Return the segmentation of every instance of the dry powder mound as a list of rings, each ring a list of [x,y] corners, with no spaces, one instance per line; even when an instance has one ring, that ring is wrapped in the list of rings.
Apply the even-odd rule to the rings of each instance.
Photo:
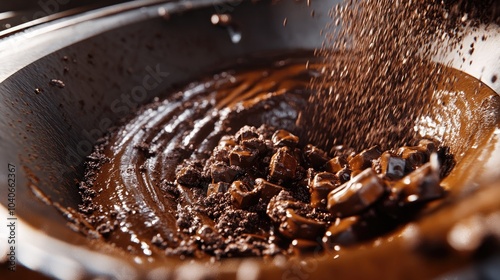
[[[447,41],[448,45],[458,44],[465,29],[483,21],[492,20],[493,16],[479,12],[497,6],[493,1],[479,1],[475,4],[470,1],[425,1],[351,0],[335,7],[331,11],[332,22],[325,30],[326,39],[322,48],[315,53],[324,58],[326,66],[322,70],[320,75],[312,80],[311,87],[316,93],[310,97],[309,104],[299,120],[299,125],[307,123],[309,128],[311,124],[315,127],[304,132],[307,139],[321,147],[332,152],[339,143],[346,143],[356,149],[362,148],[377,144],[387,148],[406,144],[415,138],[414,122],[417,117],[427,110],[431,91],[435,89],[443,73],[443,66],[429,62],[437,53],[437,49],[431,46]]]

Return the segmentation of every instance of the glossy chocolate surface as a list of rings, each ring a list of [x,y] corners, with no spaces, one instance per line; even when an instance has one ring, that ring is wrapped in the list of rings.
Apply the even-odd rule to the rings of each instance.
[[[179,220],[176,210],[179,206],[188,208],[196,204],[197,189],[182,187],[172,188],[176,181],[188,186],[198,184],[196,170],[190,170],[188,166],[176,171],[185,158],[194,162],[205,159],[213,150],[215,155],[229,160],[229,164],[215,165],[210,172],[215,181],[210,184],[209,191],[213,193],[231,192],[237,205],[244,208],[255,202],[256,193],[267,193],[263,197],[271,204],[279,203],[271,198],[281,191],[279,185],[266,181],[255,182],[257,187],[252,191],[241,182],[232,182],[239,168],[249,168],[253,156],[252,152],[273,144],[279,147],[275,157],[268,160],[272,175],[268,179],[281,183],[291,177],[294,172],[293,155],[288,150],[298,142],[284,131],[278,131],[270,137],[271,143],[257,141],[252,133],[236,133],[236,141],[244,141],[249,149],[235,149],[235,140],[221,135],[234,133],[245,124],[256,125],[263,123],[293,132],[296,119],[307,94],[308,75],[314,75],[314,66],[307,70],[303,60],[297,59],[279,63],[271,70],[246,70],[235,74],[225,72],[214,77],[214,80],[191,85],[184,92],[177,94],[171,99],[160,101],[142,110],[137,117],[113,134],[101,151],[110,160],[105,160],[95,182],[97,194],[91,199],[99,206],[98,211],[103,220],[119,221],[112,234],[106,236],[106,240],[135,254],[163,256],[163,248],[186,245],[177,234],[183,231],[178,228]],[[307,243],[302,235],[293,235],[298,223],[305,226],[309,223],[293,211],[284,209],[287,219],[291,219],[284,228],[279,228],[281,234],[293,239],[292,245],[296,248],[316,248],[316,245]],[[313,165],[334,171],[345,165],[346,157],[327,164],[331,160],[313,146],[305,146],[304,155]],[[412,170],[423,164],[420,157],[411,157],[412,153],[404,151],[412,148],[428,157],[424,150],[436,149],[431,143],[420,143],[415,146],[394,151],[392,157],[412,161]],[[353,218],[343,223],[342,231],[332,228],[327,231],[325,237],[337,236],[343,232],[352,232]],[[430,124],[420,121],[414,126],[422,135],[440,141],[444,139],[428,133]],[[194,208],[195,218],[204,222],[201,233],[213,227],[213,223]],[[483,94],[488,106],[496,106],[497,98],[485,89],[477,92]],[[458,73],[453,73],[464,79],[454,86],[471,86],[476,82]],[[368,192],[367,205],[376,201],[381,191]],[[371,225],[354,223],[357,234],[362,234]],[[382,172],[388,177],[394,176],[394,168],[385,166]],[[337,176],[342,184],[350,178],[341,179],[340,173],[347,174],[346,170],[340,169]],[[369,157],[369,150],[358,155],[361,160]],[[357,243],[358,238],[349,237],[345,244]],[[265,234],[253,237],[261,242],[267,238]],[[453,191],[449,186],[451,179],[445,179],[447,191]],[[181,200],[169,195],[173,193],[180,195]],[[455,145],[450,145],[453,152],[459,151]],[[310,232],[321,232],[312,227]],[[464,154],[458,154],[460,160]],[[180,255],[184,252],[172,252]],[[450,141],[442,141],[449,145]]]

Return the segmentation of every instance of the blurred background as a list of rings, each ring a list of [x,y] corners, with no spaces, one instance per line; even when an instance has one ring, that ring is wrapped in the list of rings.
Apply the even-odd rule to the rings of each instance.
[[[118,3],[135,1],[133,0],[23,0],[21,1],[0,1],[0,31],[2,35],[6,35],[6,29],[13,28],[23,25],[26,27],[55,19],[61,17],[82,12],[86,10],[102,7]]]
[[[38,24],[65,16],[82,12],[86,10],[93,9],[119,3],[128,2],[139,2],[143,0],[24,0],[20,1],[0,1],[0,37],[7,35],[6,30],[11,28],[14,32],[21,24],[23,28]],[[450,10],[461,11],[472,11],[474,6],[487,14],[488,21],[500,22],[500,0],[436,0],[436,2],[441,2],[454,8]],[[471,17],[478,16],[471,14]],[[147,2],[156,2],[155,0]],[[163,2],[159,0],[157,2]],[[484,20],[484,14],[482,16]]]

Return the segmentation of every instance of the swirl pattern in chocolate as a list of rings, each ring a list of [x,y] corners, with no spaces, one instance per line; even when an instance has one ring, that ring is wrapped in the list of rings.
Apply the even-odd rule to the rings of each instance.
[[[186,159],[206,159],[222,135],[236,131],[244,125],[257,125],[265,124],[293,131],[298,114],[308,98],[307,88],[311,75],[316,75],[311,62],[310,69],[306,69],[306,62],[313,59],[310,55],[304,58],[298,58],[279,60],[262,68],[248,68],[242,71],[228,71],[217,74],[209,79],[188,85],[185,89],[172,95],[164,100],[157,100],[139,112],[135,117],[110,135],[89,158],[86,179],[81,184],[83,200],[80,210],[88,216],[88,220],[105,240],[131,252],[149,255],[164,255],[162,247],[176,247],[188,238],[178,229],[176,215],[178,207],[185,207],[195,201],[194,197],[178,204],[169,190],[175,179],[176,166]],[[210,224],[211,222],[200,215],[196,218]],[[186,196],[191,196],[188,190]]]
[[[89,158],[85,180],[80,184],[83,200],[80,210],[86,216],[93,235],[137,255],[153,256],[210,257],[222,258],[227,257],[289,255],[311,251],[328,250],[338,245],[349,245],[378,236],[405,222],[428,201],[442,198],[444,192],[439,183],[453,165],[453,160],[446,149],[429,140],[421,140],[417,145],[384,152],[377,146],[356,153],[344,146],[330,155],[293,134],[300,131],[297,123],[310,94],[309,81],[322,66],[309,56],[291,58],[235,71],[220,72],[209,79],[193,84],[163,100],[158,99],[138,112],[134,118],[110,134]]]

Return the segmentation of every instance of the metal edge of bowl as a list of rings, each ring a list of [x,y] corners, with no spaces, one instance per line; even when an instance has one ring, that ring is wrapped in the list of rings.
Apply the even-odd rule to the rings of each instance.
[[[453,44],[450,49],[450,40],[446,40],[441,44],[437,46],[440,50],[434,58],[435,62],[441,63],[464,72],[476,78],[492,89],[500,95],[500,26],[493,24],[488,25],[483,24],[477,27],[467,27],[464,35],[462,39],[458,44]]]
[[[160,4],[154,0],[140,1],[134,5],[129,4],[122,6],[118,5],[101,9],[97,12],[71,16],[63,22],[56,21],[36,26],[12,35],[8,38],[0,41],[0,56],[7,57],[15,53],[27,53],[18,60],[0,65],[0,82],[31,62],[66,46],[115,28],[120,25],[158,16],[158,12],[160,8],[170,13],[176,13],[184,10],[227,2],[222,0],[208,0],[173,2]],[[20,230],[23,234],[23,239],[31,241],[21,246],[20,257],[20,262],[29,268],[41,271],[46,274],[60,279],[77,279],[94,275],[98,275],[121,279],[135,279],[141,274],[128,263],[121,260],[75,246],[68,245],[63,242],[42,234],[36,229],[27,224],[20,221]],[[457,53],[458,49],[449,50],[436,57],[435,61],[457,68],[477,78],[482,81],[496,92],[500,94],[500,82],[492,82],[490,77],[500,72],[500,28],[483,26],[463,38],[463,44],[467,45],[472,42],[474,37],[481,36],[487,33],[490,37],[487,41],[476,43],[476,52],[470,55],[465,63]],[[55,30],[69,34],[79,34],[75,36],[68,36],[72,39],[55,45],[51,41],[51,32]],[[7,209],[0,204],[0,216],[7,216]],[[86,26],[89,20],[93,21],[93,25],[99,24],[100,28],[96,29]],[[153,272],[167,277],[169,272],[161,269]],[[64,248],[64,254],[54,254],[54,248]],[[41,39],[36,41],[37,51],[33,52],[25,52],[32,49],[35,45],[33,38]],[[49,263],[57,263],[62,264],[57,267],[45,265]],[[93,263],[86,262],[89,258],[93,259]],[[81,28],[78,33],[74,28]],[[187,268],[195,268],[190,264]],[[472,60],[476,63],[468,64]]]

